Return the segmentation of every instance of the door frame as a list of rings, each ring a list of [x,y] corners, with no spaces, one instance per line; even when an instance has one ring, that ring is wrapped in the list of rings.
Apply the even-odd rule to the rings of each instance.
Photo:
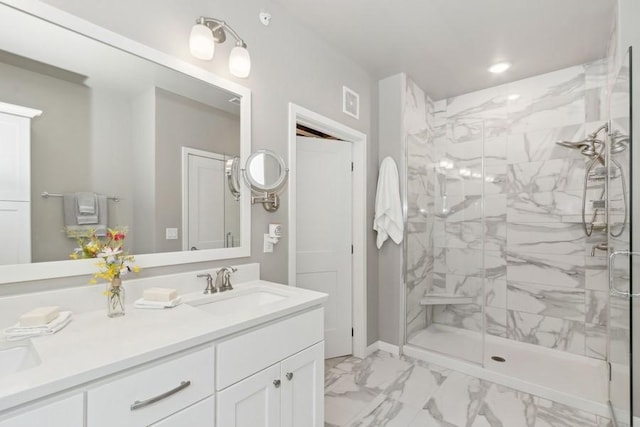
[[[296,129],[298,123],[339,138],[351,143],[354,168],[352,179],[352,240],[353,244],[352,267],[352,326],[354,331],[352,341],[352,352],[355,357],[366,358],[367,321],[366,246],[367,225],[366,202],[366,178],[367,174],[366,151],[367,135],[361,132],[293,103],[289,103],[288,136],[289,155],[288,208],[289,229],[288,238],[288,271],[289,285],[296,286],[296,208],[295,200],[296,190]]]

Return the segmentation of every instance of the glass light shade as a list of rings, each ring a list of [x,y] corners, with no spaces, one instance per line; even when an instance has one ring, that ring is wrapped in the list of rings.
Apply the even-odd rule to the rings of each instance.
[[[201,24],[197,24],[192,27],[190,35],[189,44],[190,51],[193,56],[199,59],[206,60],[210,60],[213,58],[215,50],[215,44],[212,31],[205,25]]]
[[[239,78],[246,78],[249,76],[251,67],[251,62],[249,53],[247,49],[241,46],[235,46],[232,50],[230,54],[229,61],[229,67],[230,73]]]

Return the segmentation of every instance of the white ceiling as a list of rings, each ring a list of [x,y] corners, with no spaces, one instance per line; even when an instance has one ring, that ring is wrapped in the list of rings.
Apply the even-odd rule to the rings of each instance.
[[[290,14],[362,65],[378,79],[404,71],[413,79],[435,100],[457,95],[605,57],[616,0],[274,0],[286,8]],[[505,60],[513,64],[512,69],[500,76],[491,75],[486,68],[493,63]]]

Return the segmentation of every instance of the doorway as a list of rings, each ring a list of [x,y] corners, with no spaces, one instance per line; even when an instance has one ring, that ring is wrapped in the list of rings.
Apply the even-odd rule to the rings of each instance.
[[[364,357],[366,353],[366,210],[366,135],[360,132],[290,102],[289,107],[289,154],[290,178],[288,188],[290,201],[296,200],[298,192],[298,142],[297,129],[299,125],[330,135],[342,141],[323,141],[329,144],[342,144],[350,152],[353,165],[349,190],[351,201],[347,220],[348,228],[341,229],[343,233],[347,233],[350,241],[347,256],[349,266],[340,266],[347,269],[345,273],[351,282],[350,303],[351,330],[346,339],[351,348],[350,353],[357,357]],[[289,283],[293,286],[305,286],[302,279],[298,284],[299,270],[303,272],[306,267],[298,263],[298,226],[297,203],[289,203]],[[334,320],[325,319],[326,335],[334,325],[330,322]],[[314,283],[321,283],[321,279],[316,275]],[[335,155],[336,159],[345,157],[343,153]],[[343,314],[343,310],[336,305],[336,310]],[[325,200],[326,206],[330,206],[331,200]],[[333,349],[325,354],[332,355]],[[299,259],[304,263],[304,256]],[[342,254],[338,257],[344,260]],[[344,321],[341,326],[344,331]]]
[[[351,146],[349,142],[326,138],[297,136],[297,188],[295,200],[297,216],[296,225],[296,286],[303,288],[326,293],[330,296],[325,304],[325,359],[352,354],[352,313],[351,213],[352,205],[351,182]]]

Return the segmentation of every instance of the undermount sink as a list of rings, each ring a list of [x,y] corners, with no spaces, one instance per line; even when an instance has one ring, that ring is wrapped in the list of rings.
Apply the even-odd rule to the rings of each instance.
[[[0,343],[0,378],[13,373],[17,372],[36,366],[40,364],[40,359],[37,352],[33,347],[30,342],[18,343],[13,343],[7,342],[5,343]]]
[[[285,300],[289,297],[263,288],[255,288],[253,289],[234,290],[208,296],[188,302],[188,304],[209,313],[220,315],[227,315],[237,313],[243,311],[251,311],[270,304]]]

